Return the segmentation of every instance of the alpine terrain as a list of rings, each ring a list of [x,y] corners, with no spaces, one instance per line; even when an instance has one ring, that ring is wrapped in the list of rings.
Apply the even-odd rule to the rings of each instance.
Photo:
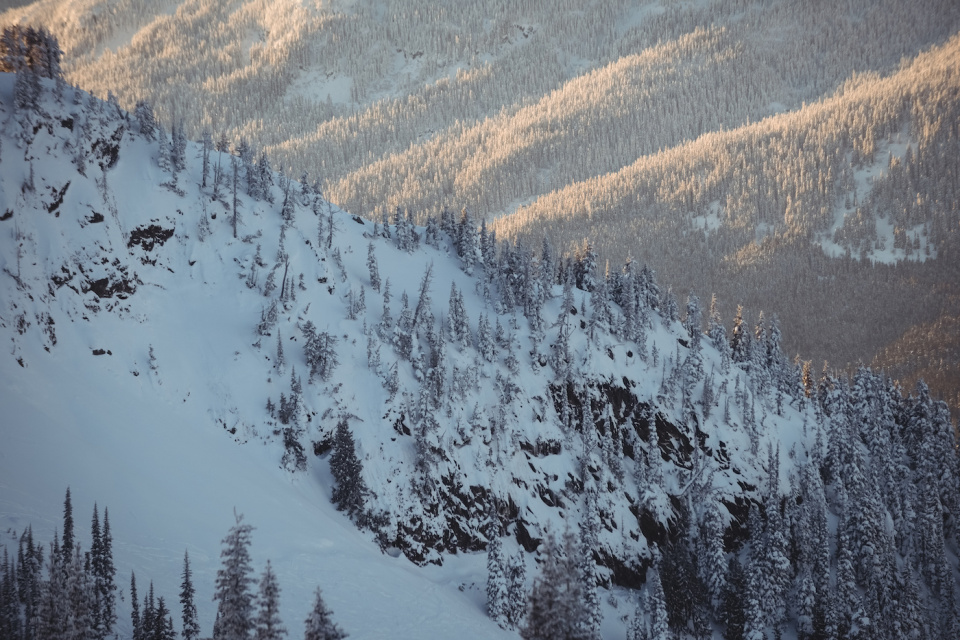
[[[878,370],[860,367],[850,375],[787,357],[779,315],[723,314],[724,302],[673,292],[650,266],[628,257],[605,268],[592,248],[563,255],[546,235],[503,238],[469,208],[419,213],[398,206],[372,221],[333,205],[319,181],[295,180],[247,142],[203,135],[194,143],[178,119],[167,129],[146,99],[129,109],[66,84],[54,38],[45,30],[20,27],[4,31],[5,63],[17,72],[0,74],[0,388],[3,412],[0,428],[0,636],[7,638],[224,638],[486,638],[954,638],[960,636],[957,595],[960,477],[949,408],[922,383],[906,389]],[[955,40],[911,62],[953,79],[948,63]]]

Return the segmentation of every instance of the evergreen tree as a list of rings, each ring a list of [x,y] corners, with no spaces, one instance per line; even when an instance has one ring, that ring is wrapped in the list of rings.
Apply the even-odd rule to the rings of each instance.
[[[584,611],[585,616],[581,623],[582,629],[586,637],[592,640],[599,640],[602,621],[602,614],[597,586],[596,564],[593,555],[593,550],[599,547],[598,539],[600,524],[599,515],[597,507],[597,497],[595,489],[591,488],[585,492],[585,504],[584,515],[580,525],[580,544],[577,555],[578,573],[582,584]],[[609,438],[611,431],[608,424],[608,430],[604,437]],[[589,403],[583,405],[588,412]]]
[[[210,155],[213,145],[212,134],[208,129],[204,129],[201,136],[202,148],[202,173],[201,188],[206,188],[208,179],[210,172]]]
[[[89,554],[90,563],[94,581],[93,615],[96,634],[96,638],[103,639],[107,635],[103,632],[102,617],[102,611],[100,597],[100,593],[99,576],[101,572],[100,568],[102,563],[102,537],[100,528],[97,504],[95,503],[92,517],[91,530],[91,549]]]
[[[501,538],[495,531],[491,536],[487,546],[487,581],[486,585],[487,605],[487,614],[502,627],[507,628],[509,624],[507,579]]]
[[[47,567],[48,579],[41,584],[39,591],[40,597],[37,604],[35,631],[39,638],[49,638],[53,640],[68,639],[71,630],[68,624],[70,613],[70,605],[69,594],[66,582],[67,570],[56,533],[51,547]]]
[[[105,637],[110,636],[117,619],[116,608],[116,588],[115,579],[116,571],[113,560],[112,551],[112,536],[108,508],[105,507],[104,512],[101,539],[101,549],[99,565],[95,567],[96,586],[100,605],[100,629]]]
[[[362,464],[356,453],[354,439],[346,420],[342,418],[338,423],[334,434],[333,449],[330,459],[330,469],[336,484],[333,490],[332,499],[338,510],[344,511],[353,519],[362,518],[365,511],[366,498],[368,490],[362,476]]]
[[[701,530],[701,543],[702,547],[701,556],[697,565],[701,572],[701,579],[706,588],[713,611],[718,611],[720,607],[724,590],[726,586],[726,576],[728,565],[725,555],[723,536],[724,532],[724,524],[722,520],[721,507],[722,503],[717,499],[712,501],[705,515]]]
[[[527,618],[519,633],[524,640],[587,640],[593,636],[584,628],[583,622],[588,618],[576,558],[576,538],[568,530],[564,536],[562,549],[558,546],[552,535],[548,534],[544,550],[545,557],[540,576],[535,581],[529,598]]]
[[[171,152],[171,141],[168,137],[166,129],[162,122],[158,122],[156,130],[157,135],[158,147],[157,163],[162,172],[170,172],[172,168],[170,164]]]
[[[327,332],[317,332],[312,322],[307,321],[302,328],[305,341],[304,346],[304,354],[309,370],[309,378],[311,382],[316,378],[322,381],[328,381],[339,362],[336,351],[337,338]]]
[[[433,319],[431,308],[432,301],[430,293],[430,288],[432,280],[433,265],[432,261],[427,267],[421,279],[419,290],[418,302],[413,312],[411,324],[411,333],[416,334],[419,327],[425,326],[432,327]]]
[[[64,564],[70,561],[73,557],[74,541],[74,525],[70,492],[69,486],[66,491],[63,509],[63,528],[61,552],[63,558]]]
[[[236,157],[231,157],[232,179],[231,196],[232,222],[233,238],[237,239],[237,229],[240,222],[240,216],[239,212],[240,204],[238,190],[238,165]]]
[[[0,569],[0,637],[9,638],[13,640],[20,638],[20,611],[17,585],[15,561],[11,563],[6,546],[3,547],[3,563]]]
[[[315,594],[314,606],[307,618],[305,624],[305,631],[304,640],[341,640],[348,635],[335,624],[332,619],[332,612],[327,607],[322,597],[321,591],[318,587]]]
[[[190,568],[188,552],[185,549],[183,570],[181,576],[180,602],[182,611],[182,629],[181,634],[184,640],[196,640],[199,638],[200,630],[197,618],[197,611],[195,603],[195,590],[192,581],[192,573]]]
[[[742,306],[738,306],[737,312],[734,321],[731,338],[731,349],[733,361],[748,369],[752,358],[752,340],[743,319],[743,310]]]
[[[449,305],[449,324],[451,341],[462,348],[467,348],[471,346],[472,341],[471,331],[462,293],[457,289],[456,284],[452,282]]]
[[[157,632],[156,605],[153,582],[151,581],[149,585],[147,594],[144,596],[143,603],[141,621],[141,637],[145,640],[153,640]]]
[[[373,242],[368,242],[368,251],[367,264],[370,276],[371,284],[374,291],[380,292],[381,286],[381,282]]]
[[[259,611],[256,619],[255,640],[278,640],[287,634],[287,630],[283,626],[279,616],[279,597],[280,589],[269,559],[260,581],[258,601]]]
[[[522,623],[525,612],[526,599],[526,563],[522,547],[510,560],[507,567],[507,594],[506,607],[507,621],[510,626],[516,628]]]
[[[186,137],[183,128],[182,122],[175,122],[172,126],[172,142],[170,151],[171,155],[170,162],[174,175],[182,171],[186,168],[185,154],[186,146]]]
[[[483,314],[479,318],[477,333],[477,350],[481,358],[485,361],[490,363],[495,362],[497,358],[496,349],[496,344],[487,315]]]
[[[65,620],[68,638],[95,638],[97,633],[94,612],[95,589],[89,568],[79,544],[75,544],[73,557],[63,567],[63,581],[67,602],[67,616]]]
[[[161,595],[157,600],[156,608],[153,614],[154,626],[152,640],[175,640],[177,635],[174,630],[172,616],[165,603],[164,599]]]
[[[131,616],[132,640],[144,640],[141,616],[136,584],[135,573],[131,572],[130,594],[131,604]]]
[[[156,135],[157,125],[152,106],[149,100],[138,100],[136,104],[134,114],[137,121],[140,134],[146,139],[150,141],[154,140]]]
[[[653,567],[647,586],[647,605],[649,617],[649,640],[669,640],[671,636],[669,627],[666,601],[658,567]]]
[[[686,315],[684,326],[690,336],[690,345],[691,351],[695,352],[699,351],[702,334],[702,312],[699,298],[691,292],[688,296]]]
[[[254,596],[251,590],[251,585],[254,581],[249,550],[253,526],[242,523],[242,515],[235,515],[236,521],[222,542],[223,547],[221,553],[222,565],[216,575],[214,599],[218,604],[217,613],[219,623],[213,640],[248,640],[254,627]]]

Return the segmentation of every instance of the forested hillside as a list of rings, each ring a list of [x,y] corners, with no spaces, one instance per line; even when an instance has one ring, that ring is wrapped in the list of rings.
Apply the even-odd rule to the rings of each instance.
[[[719,293],[725,320],[743,303],[749,316],[778,313],[787,329],[787,352],[842,368],[883,358],[911,328],[957,313],[953,251],[956,213],[956,77],[956,42],[946,44],[960,26],[960,7],[954,2],[889,0],[824,3],[812,11],[808,2],[622,2],[461,2],[254,0],[174,2],[42,0],[1,15],[0,21],[45,25],[61,40],[67,79],[128,109],[148,99],[167,128],[176,125],[194,140],[206,132],[224,148],[242,149],[256,159],[263,152],[289,176],[309,175],[333,202],[377,222],[400,207],[420,223],[446,209],[496,223],[499,235],[538,243],[545,228],[559,251],[572,253],[588,241],[603,261],[618,265],[627,254],[647,262],[675,292]],[[933,380],[935,394],[946,398],[960,381],[953,374]],[[910,380],[917,372],[901,361],[895,370]],[[669,174],[668,185],[650,182]],[[923,357],[937,359],[932,344]]]
[[[24,56],[0,82],[0,331],[10,352],[0,360],[3,407],[0,492],[3,547],[29,549],[34,517],[54,529],[49,509],[38,505],[51,484],[87,494],[106,490],[112,524],[120,513],[137,540],[124,550],[126,567],[180,571],[184,538],[196,545],[197,583],[214,583],[209,538],[212,516],[239,502],[262,515],[281,583],[302,617],[323,574],[337,579],[330,599],[342,620],[365,637],[510,637],[645,638],[658,637],[936,638],[957,638],[958,460],[948,410],[922,382],[907,390],[866,367],[849,376],[790,361],[779,318],[734,316],[728,333],[716,303],[674,294],[647,265],[630,259],[604,270],[592,250],[564,259],[544,237],[536,245],[499,241],[485,222],[447,212],[418,226],[408,211],[376,223],[338,209],[313,185],[270,170],[268,157],[220,151],[210,138],[192,144],[178,124],[168,133],[145,102],[131,113],[64,83],[49,36],[21,30]],[[26,625],[29,595],[11,595],[18,560],[4,563],[2,624]],[[231,637],[208,602],[199,612],[218,640]],[[56,590],[61,554],[31,578]],[[83,599],[50,611],[53,627],[84,610]],[[75,551],[71,575],[83,577]]]
[[[661,267],[658,274],[680,290],[715,291],[724,299],[779,314],[788,333],[800,336],[789,345],[818,363],[828,359],[837,364],[875,354],[913,327],[957,314],[958,253],[960,224],[958,132],[960,38],[920,56],[889,77],[861,76],[845,84],[834,96],[804,108],[728,132],[706,135],[691,143],[642,158],[619,172],[573,185],[542,198],[493,224],[501,237],[538,237],[545,233],[570,252],[589,243],[598,254],[623,259],[630,255]],[[952,393],[956,375],[939,378],[941,393]],[[938,358],[938,344],[926,343],[923,358]]]

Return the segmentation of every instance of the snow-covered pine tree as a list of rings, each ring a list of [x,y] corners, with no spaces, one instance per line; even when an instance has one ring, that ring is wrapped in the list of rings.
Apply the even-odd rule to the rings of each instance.
[[[603,619],[597,587],[597,567],[593,555],[593,550],[599,547],[598,539],[600,524],[596,490],[591,488],[585,492],[584,514],[580,524],[580,538],[577,556],[578,572],[582,585],[584,612],[585,616],[581,623],[582,628],[589,640],[600,640],[600,629]],[[585,409],[589,411],[587,403]],[[609,430],[605,437],[610,435]]]
[[[268,157],[265,151],[262,151],[257,163],[255,171],[257,175],[257,189],[258,199],[262,199],[271,204],[274,202],[272,187],[274,186],[273,175],[273,171]]]
[[[209,129],[204,129],[201,136],[202,154],[201,188],[204,189],[207,187],[208,179],[210,175],[210,156],[213,146],[212,134]]]
[[[103,524],[102,529],[97,526],[97,511],[95,503],[92,526],[93,542],[96,548],[91,547],[91,566],[92,576],[95,592],[95,619],[98,638],[105,638],[111,636],[117,619],[116,610],[116,591],[115,576],[116,572],[112,554],[112,536],[108,509],[104,508]]]
[[[430,327],[433,323],[433,316],[431,310],[432,301],[430,291],[433,269],[433,261],[426,268],[420,283],[418,301],[413,313],[411,323],[411,332],[415,335],[420,327]]]
[[[313,607],[305,622],[305,629],[304,640],[342,640],[348,636],[332,619],[332,612],[326,605],[322,597],[321,589],[317,588]]]
[[[346,420],[342,418],[338,423],[334,434],[333,449],[330,459],[330,467],[331,473],[336,483],[332,493],[332,499],[338,510],[344,511],[353,519],[363,518],[368,490],[362,475],[362,464],[356,452],[354,439]]]
[[[131,618],[132,640],[143,640],[142,623],[136,584],[135,574],[132,570],[131,575],[130,589],[131,609]]]
[[[374,245],[372,241],[368,243],[368,251],[367,264],[370,277],[371,285],[374,291],[380,292],[381,287],[381,283],[378,266],[376,258]]]
[[[630,620],[627,632],[627,640],[648,640],[648,629],[649,623],[645,600],[645,596],[640,596],[637,601],[633,616]]]
[[[177,635],[174,629],[172,616],[165,603],[163,596],[160,596],[157,600],[157,604],[154,613],[154,632],[151,640],[176,640]]]
[[[216,574],[214,599],[218,604],[217,611],[218,623],[213,640],[245,640],[249,638],[254,626],[254,595],[250,589],[253,582],[250,552],[252,526],[244,523],[242,515],[235,514],[236,522],[222,541],[223,547],[221,553],[222,565]]]
[[[508,624],[514,628],[519,627],[523,620],[526,609],[526,561],[522,547],[509,561],[507,567],[507,592],[506,611]]]
[[[692,352],[698,352],[700,347],[702,332],[702,312],[699,298],[691,291],[688,296],[687,303],[686,316],[684,322],[684,326],[690,336],[690,348]]]
[[[0,636],[14,639],[21,638],[20,607],[17,585],[15,560],[11,562],[6,546],[3,547],[3,563],[0,569]]]
[[[544,562],[540,574],[535,581],[529,597],[527,617],[519,633],[524,640],[587,640],[592,637],[583,627],[583,622],[588,618],[582,590],[582,585],[577,565],[576,537],[568,530],[564,535],[561,549],[551,534],[547,534],[544,549]]]
[[[671,636],[668,620],[666,601],[658,567],[652,567],[647,584],[647,604],[649,619],[649,640],[670,640]]]
[[[469,348],[472,344],[472,339],[470,326],[462,293],[457,288],[455,283],[451,283],[451,290],[449,304],[449,318],[448,318],[451,340],[456,345],[464,349]]]
[[[739,364],[744,368],[748,370],[752,359],[752,337],[744,322],[742,306],[738,306],[732,329],[731,340],[731,349],[733,361]]]
[[[308,320],[301,329],[304,336],[304,354],[309,370],[309,381],[312,382],[316,378],[322,381],[328,381],[339,361],[336,352],[337,338],[326,332],[317,332],[312,322]]]
[[[82,552],[79,544],[75,544],[73,556],[69,562],[64,565],[64,583],[67,597],[68,613],[66,620],[67,638],[94,638],[97,633],[95,617],[95,588],[87,560]]]
[[[487,314],[482,314],[479,319],[477,333],[477,350],[481,358],[485,361],[491,363],[497,360],[496,345]]]
[[[268,560],[259,584],[258,603],[258,611],[255,623],[255,640],[279,640],[288,633],[283,625],[279,615],[279,600],[280,588],[275,574],[272,569],[270,561]]]
[[[231,186],[231,205],[232,215],[231,220],[234,240],[237,238],[237,229],[241,220],[239,211],[240,205],[238,190],[238,163],[236,157],[231,156],[232,179]]]
[[[74,544],[74,524],[72,512],[72,507],[70,490],[67,486],[64,502],[63,511],[63,522],[62,545],[60,548],[63,562],[67,563],[72,560]]]
[[[139,133],[148,141],[154,141],[156,134],[157,124],[151,103],[147,100],[142,99],[137,101],[134,113],[138,126]]]
[[[183,568],[181,576],[181,589],[179,595],[182,613],[182,629],[181,633],[183,640],[198,640],[200,633],[200,629],[197,618],[197,611],[195,601],[195,591],[192,580],[192,574],[189,562],[188,552],[185,549]]]
[[[94,506],[91,525],[91,549],[89,553],[89,566],[94,582],[93,615],[95,635],[98,639],[106,636],[102,631],[102,625],[101,620],[102,612],[99,591],[98,578],[99,570],[102,560],[102,536],[100,528],[98,510],[96,502]]]
[[[502,542],[496,526],[492,526],[490,537],[487,547],[487,581],[486,585],[487,611],[489,617],[502,627],[507,628],[509,624],[508,615],[509,604],[508,600],[507,579]]]
[[[728,566],[727,560],[725,555],[723,538],[724,528],[721,512],[722,504],[718,497],[710,502],[701,527],[700,543],[701,549],[701,556],[697,565],[701,573],[701,579],[706,588],[713,611],[718,611],[720,607],[723,593],[726,586],[726,574]]]

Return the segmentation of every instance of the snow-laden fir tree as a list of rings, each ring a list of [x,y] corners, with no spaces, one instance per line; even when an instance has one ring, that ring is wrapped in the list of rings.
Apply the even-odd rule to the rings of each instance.
[[[68,614],[65,620],[68,638],[87,638],[96,637],[97,631],[94,615],[95,603],[95,588],[87,559],[82,552],[79,544],[75,544],[73,556],[63,567],[65,571],[64,582],[68,607]]]
[[[288,633],[283,625],[279,615],[279,600],[280,588],[275,574],[272,569],[270,561],[268,560],[260,581],[257,601],[258,605],[258,611],[255,623],[255,640],[279,640]]]
[[[156,608],[153,614],[153,636],[148,640],[176,640],[177,635],[174,628],[172,616],[165,603],[163,596],[160,596],[157,600]]]
[[[330,470],[336,484],[333,489],[332,499],[338,510],[346,512],[351,518],[356,519],[362,517],[365,511],[366,498],[368,491],[362,475],[362,464],[356,452],[354,439],[346,420],[342,418],[338,423],[334,434],[333,449],[330,459]]]
[[[323,381],[329,380],[335,367],[340,363],[336,351],[337,338],[327,332],[318,332],[312,322],[308,320],[301,329],[304,336],[304,354],[309,370],[309,381],[316,379]]]
[[[580,537],[577,557],[578,571],[582,586],[585,615],[582,626],[587,638],[594,640],[600,640],[600,628],[603,620],[597,584],[596,565],[593,555],[593,550],[599,546],[598,539],[600,524],[596,490],[592,488],[586,491],[585,500],[584,516],[580,524]],[[588,411],[589,403],[583,406]],[[605,437],[611,436],[609,430]]]
[[[326,605],[322,597],[321,591],[318,587],[315,593],[314,605],[305,622],[305,629],[304,640],[341,640],[348,636],[332,619],[332,612]]]
[[[215,629],[214,640],[247,640],[254,628],[254,596],[251,587],[254,582],[249,549],[251,544],[252,526],[244,523],[242,515],[235,515],[236,522],[222,541],[221,559],[223,564],[216,574],[214,600],[218,603],[217,610],[218,625]]]
[[[68,562],[72,559],[74,544],[74,525],[72,505],[70,491],[69,487],[67,487],[64,501],[63,512],[63,525],[61,553],[64,562]]]
[[[376,258],[374,245],[372,241],[368,243],[368,251],[367,264],[370,277],[371,285],[374,291],[380,292],[381,287],[381,283],[378,266]]]
[[[491,532],[491,536],[487,546],[487,581],[486,585],[487,607],[487,614],[502,627],[506,628],[509,624],[508,617],[508,605],[507,578],[503,551],[502,540],[497,532]]]
[[[188,553],[185,549],[183,568],[181,576],[181,589],[179,594],[182,614],[182,628],[181,635],[184,640],[198,640],[200,633],[200,628],[197,619],[197,611],[195,601],[195,591],[192,580],[192,574],[190,566]]]
[[[130,592],[131,610],[131,618],[132,640],[143,640],[142,627],[142,622],[136,584],[135,573],[131,572]]]
[[[108,508],[104,509],[103,523],[102,530],[98,525],[97,508],[95,503],[92,524],[92,545],[90,555],[90,560],[93,583],[95,591],[95,609],[94,613],[97,638],[105,638],[111,635],[117,619],[116,610],[116,597],[115,570],[112,551],[112,536]]]
[[[649,640],[670,640],[671,636],[669,626],[665,595],[660,577],[659,568],[654,567],[650,573],[647,585],[647,604],[649,619]]]
[[[551,534],[547,534],[544,549],[544,562],[540,574],[536,579],[528,600],[527,618],[519,633],[524,640],[588,640],[593,637],[584,623],[589,616],[584,600],[581,577],[577,565],[577,545],[576,536],[568,530],[564,535],[561,548]]]
[[[701,527],[700,544],[700,556],[697,565],[701,573],[701,579],[706,588],[713,611],[719,610],[726,583],[727,560],[725,555],[723,538],[724,528],[721,512],[722,504],[718,499],[714,499],[707,510]]]
[[[521,625],[526,611],[526,562],[524,552],[522,548],[509,560],[506,569],[507,593],[506,605],[507,623],[515,629]]]

